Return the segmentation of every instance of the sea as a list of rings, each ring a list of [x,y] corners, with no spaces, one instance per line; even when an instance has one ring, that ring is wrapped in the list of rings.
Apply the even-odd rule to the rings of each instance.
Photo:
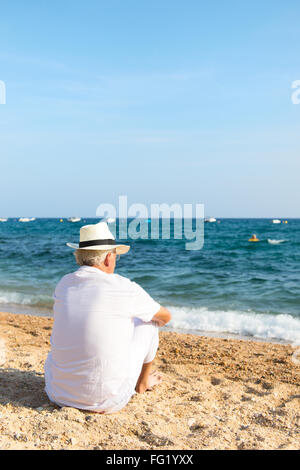
[[[219,219],[213,223],[204,223],[204,244],[201,250],[186,250],[186,239],[172,239],[172,228],[170,239],[130,239],[120,241],[131,245],[131,250],[117,262],[116,272],[140,284],[152,297],[171,311],[173,319],[167,328],[195,334],[242,336],[253,339],[300,344],[300,219],[288,219],[287,223],[273,224],[271,219]],[[23,223],[11,218],[0,224],[0,311],[47,316],[52,316],[53,294],[57,282],[65,275],[77,269],[72,249],[66,246],[66,242],[78,243],[80,226],[97,223],[100,219],[83,218],[75,224],[66,219],[52,218],[42,218]],[[261,241],[254,243],[248,241],[254,232]],[[153,221],[148,220],[149,232]],[[118,220],[116,228],[118,234]]]

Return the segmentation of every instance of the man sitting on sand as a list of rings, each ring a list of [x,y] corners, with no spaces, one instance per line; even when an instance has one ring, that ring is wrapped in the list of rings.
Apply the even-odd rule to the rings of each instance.
[[[54,295],[54,323],[51,339],[51,349],[45,364],[46,393],[52,401],[61,406],[66,406],[106,413],[116,412],[125,406],[135,392],[143,393],[161,382],[162,378],[157,372],[151,372],[151,368],[158,346],[158,327],[167,324],[171,318],[170,312],[155,301],[137,284],[124,277],[114,273],[117,256],[128,252],[130,247],[125,245],[118,245],[105,222],[92,225],[81,227],[79,245],[67,244],[75,250],[76,261],[81,266],[78,270],[63,277],[57,285]]]

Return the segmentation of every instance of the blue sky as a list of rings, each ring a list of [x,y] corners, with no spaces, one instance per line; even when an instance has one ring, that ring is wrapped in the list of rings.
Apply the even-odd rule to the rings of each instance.
[[[1,2],[0,29],[0,79],[6,83],[6,104],[0,106],[1,197],[0,216],[94,216],[99,203],[116,203],[119,195],[128,195],[128,203],[204,203],[206,215],[221,217],[300,217],[300,139],[300,105],[291,104],[292,82],[300,79],[300,5],[298,1],[269,0],[248,2],[219,0],[211,3],[198,0],[104,1],[68,1],[17,0]]]

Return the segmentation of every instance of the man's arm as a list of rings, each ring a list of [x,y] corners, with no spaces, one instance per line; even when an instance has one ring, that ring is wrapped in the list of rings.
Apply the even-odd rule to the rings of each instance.
[[[161,307],[159,311],[153,316],[152,321],[158,324],[160,327],[165,325],[172,319],[171,314],[166,308],[162,307]]]

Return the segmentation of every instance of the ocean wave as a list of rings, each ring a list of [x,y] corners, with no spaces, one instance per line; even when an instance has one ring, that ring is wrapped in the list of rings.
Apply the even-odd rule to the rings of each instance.
[[[53,300],[51,296],[47,295],[43,295],[39,294],[39,295],[28,294],[16,292],[0,292],[0,304],[12,304],[29,306],[40,307],[47,307],[51,308],[53,304]]]
[[[168,307],[172,314],[172,320],[169,326],[175,329],[194,330],[216,333],[228,333],[268,340],[283,340],[295,344],[300,344],[300,320],[288,314],[276,314],[234,311],[211,311],[204,307],[200,308],[176,307]]]
[[[210,310],[205,307],[198,308],[186,307],[176,307],[170,306],[168,307],[172,314],[172,320],[169,326],[174,329],[179,329],[189,331],[198,331],[210,333],[226,333],[266,340],[282,340],[295,345],[300,345],[300,319],[288,314],[257,313],[252,311],[244,311],[232,310],[226,311]],[[53,305],[53,300],[51,296],[43,294],[36,295],[17,292],[0,292],[0,306],[10,305],[38,308],[42,308],[51,309]]]

